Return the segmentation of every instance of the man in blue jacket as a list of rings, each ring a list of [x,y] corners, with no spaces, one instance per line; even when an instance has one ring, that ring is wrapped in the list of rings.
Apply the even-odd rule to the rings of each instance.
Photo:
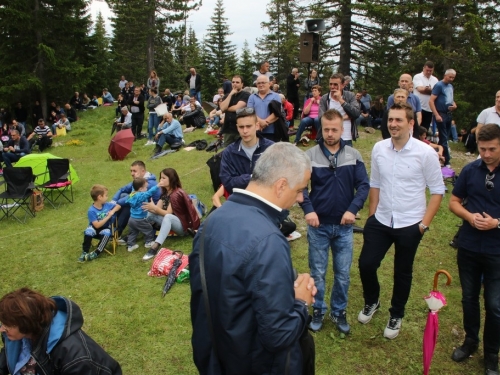
[[[289,143],[277,143],[268,148],[257,162],[246,190],[236,188],[227,202],[211,214],[200,229],[193,242],[193,251],[189,257],[191,277],[191,318],[193,329],[192,341],[194,361],[200,374],[284,374],[297,375],[302,374],[302,354],[299,340],[307,328],[308,312],[307,308],[316,292],[313,279],[307,274],[301,274],[295,279],[288,242],[278,228],[280,223],[288,214],[287,210],[296,202],[301,202],[311,173],[311,162],[303,152]],[[204,267],[204,276],[200,271],[202,259]],[[201,284],[206,281],[206,295]],[[209,309],[204,309],[208,299]]]
[[[306,152],[312,162],[313,168],[311,182],[311,191],[304,190],[304,200],[302,206],[308,226],[309,262],[312,276],[318,289],[318,293],[313,304],[313,317],[310,327],[314,332],[321,329],[324,316],[328,310],[324,300],[325,286],[325,279],[328,263],[329,248],[331,248],[333,260],[334,280],[330,302],[331,309],[329,317],[341,333],[348,334],[350,329],[346,316],[350,278],[350,271],[353,253],[353,226],[357,212],[362,208],[369,191],[369,181],[364,163],[359,152],[345,143],[341,138],[343,131],[343,115],[333,108],[325,112],[321,119],[322,138],[317,145]]]
[[[223,152],[220,170],[220,178],[225,190],[231,194],[234,188],[245,189],[250,181],[253,169],[258,159],[268,147],[275,143],[263,137],[257,135],[258,126],[257,125],[257,116],[254,108],[245,107],[238,110],[236,114],[237,129],[240,136],[239,140],[229,145]]]
[[[130,216],[130,205],[127,201],[130,195],[133,191],[133,187],[132,182],[120,188],[114,195],[111,201],[118,204],[122,207],[121,208],[118,214],[118,225],[117,229],[119,237],[118,243],[121,245],[126,245],[127,243],[126,239],[121,237],[123,231],[126,227]],[[146,171],[146,167],[143,161],[138,160],[133,162],[130,168],[130,173],[133,181],[136,178],[143,178],[147,180],[147,188],[148,190],[157,185],[156,175]],[[153,196],[154,203],[157,203],[160,197],[160,190],[157,190]]]

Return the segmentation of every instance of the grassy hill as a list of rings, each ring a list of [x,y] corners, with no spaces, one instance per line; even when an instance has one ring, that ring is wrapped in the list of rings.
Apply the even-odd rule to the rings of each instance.
[[[160,297],[164,280],[146,276],[151,263],[140,260],[146,251],[140,239],[141,248],[129,254],[124,247],[119,247],[116,256],[102,254],[97,260],[82,264],[76,263],[81,251],[82,235],[87,223],[86,211],[92,202],[89,194],[90,188],[95,183],[107,185],[111,196],[119,188],[130,181],[129,166],[136,159],[145,161],[147,170],[157,175],[164,167],[174,167],[180,175],[184,190],[195,194],[210,207],[213,191],[208,168],[205,163],[212,153],[194,150],[189,152],[182,150],[150,162],[153,147],[144,147],[145,139],[135,142],[133,152],[123,161],[111,161],[107,152],[115,107],[103,107],[83,113],[68,136],[56,138],[53,143],[61,145],[48,149],[52,154],[70,159],[81,180],[74,186],[75,202],[55,210],[48,206],[23,225],[11,220],[3,220],[0,236],[0,295],[26,285],[48,295],[64,295],[74,300],[82,308],[85,320],[84,330],[108,351],[122,366],[124,374],[196,374],[196,369],[192,361],[190,313],[189,309],[190,293],[189,284],[176,284],[164,299]],[[448,270],[454,278],[450,288],[440,282],[440,290],[447,296],[448,304],[440,313],[440,332],[431,373],[450,374],[481,373],[483,368],[481,351],[465,364],[455,364],[450,358],[453,348],[462,342],[461,293],[456,264],[456,251],[448,245],[456,231],[459,220],[447,210],[449,192],[428,233],[424,237],[415,260],[413,286],[400,336],[392,341],[384,339],[382,333],[387,322],[392,286],[393,250],[389,252],[379,271],[382,286],[381,297],[382,310],[364,327],[355,320],[363,305],[362,292],[357,263],[362,244],[362,235],[356,234],[347,314],[353,333],[344,339],[340,338],[332,323],[326,320],[322,331],[315,334],[317,357],[316,374],[422,374],[422,337],[427,315],[426,305],[422,298],[431,290],[435,271],[442,268]],[[292,216],[303,236],[291,244],[292,259],[299,272],[308,272],[306,228],[301,210],[293,207]],[[355,145],[361,152],[368,168],[372,146],[382,137],[378,132],[372,135],[364,133]],[[168,239],[163,246],[189,253],[191,249],[191,237]],[[453,152],[452,166],[458,171],[468,160],[461,145],[452,144]],[[202,138],[214,139],[198,130],[186,135],[186,143]],[[330,265],[326,295],[330,295],[333,278]],[[366,206],[357,224],[362,226],[367,216]]]

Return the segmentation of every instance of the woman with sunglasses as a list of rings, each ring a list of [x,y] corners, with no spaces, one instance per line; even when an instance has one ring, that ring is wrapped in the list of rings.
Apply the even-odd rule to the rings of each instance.
[[[27,288],[23,288],[6,294],[0,301],[0,330],[4,346],[0,352],[0,374],[24,375],[35,374],[58,374],[62,375],[83,374],[91,375],[106,374],[121,375],[122,371],[119,364],[82,330],[83,320],[82,312],[77,304],[67,298],[58,296],[50,298]]]

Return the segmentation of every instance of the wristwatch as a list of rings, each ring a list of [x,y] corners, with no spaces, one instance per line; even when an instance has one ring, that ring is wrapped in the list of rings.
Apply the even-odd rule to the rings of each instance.
[[[497,224],[497,228],[500,229],[500,218],[497,218],[498,223]]]
[[[429,227],[425,225],[421,222],[419,224],[420,229],[421,228],[422,228],[424,233],[428,231],[429,231]]]

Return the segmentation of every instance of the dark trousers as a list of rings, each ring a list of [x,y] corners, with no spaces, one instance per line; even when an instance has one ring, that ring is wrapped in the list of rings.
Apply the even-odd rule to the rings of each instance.
[[[442,146],[444,150],[443,151],[443,155],[445,159],[444,164],[447,165],[450,163],[450,155],[448,145],[448,140],[451,135],[451,126],[452,116],[445,113],[438,113],[442,118],[442,122],[436,122],[437,127],[439,134],[439,140],[438,144]]]
[[[363,235],[364,241],[359,260],[359,267],[362,284],[365,303],[370,305],[375,303],[379,300],[380,286],[377,275],[377,271],[388,250],[393,244],[395,245],[394,268],[394,281],[390,312],[392,317],[403,318],[406,304],[411,290],[413,265],[415,255],[422,236],[419,228],[418,223],[404,228],[393,228],[386,226],[381,223],[373,215],[368,218],[364,227]]]
[[[484,301],[486,313],[483,340],[484,352],[497,355],[500,347],[500,255],[485,254],[469,251],[459,247],[457,253],[457,261],[462,292],[463,323],[466,337],[479,343],[480,320],[481,316],[479,299],[482,283],[484,286]]]
[[[121,236],[124,230],[127,226],[130,216],[130,205],[129,203],[123,204],[119,203],[121,207],[121,208],[117,213],[118,220],[117,231],[119,236]]]
[[[142,130],[142,128],[144,120],[144,113],[132,113],[132,132],[136,138],[140,138]]]
[[[12,167],[12,163],[19,161],[19,159],[25,154],[18,154],[11,152],[3,152],[2,155],[2,159],[5,164],[6,167]]]
[[[33,138],[29,141],[31,149],[36,144],[38,144],[40,152],[41,152],[45,149],[51,146],[52,142],[52,138],[51,138],[47,136],[43,136],[40,138],[38,138],[36,134],[35,134]]]
[[[421,111],[422,117],[422,122],[420,125],[424,127],[428,130],[429,130],[433,115],[432,112],[428,112],[424,110]]]

